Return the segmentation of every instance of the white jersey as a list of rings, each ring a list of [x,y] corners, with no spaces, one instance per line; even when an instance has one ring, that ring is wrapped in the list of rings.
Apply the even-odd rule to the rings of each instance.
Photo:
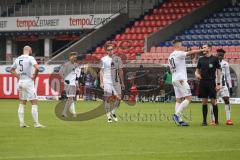
[[[230,70],[228,62],[224,60],[223,60],[220,62],[222,74],[221,75],[221,81],[220,83],[222,87],[226,86],[227,87],[232,88],[232,84],[231,79]]]
[[[118,74],[119,69],[123,68],[123,64],[122,63],[121,58],[115,55],[114,55],[111,57],[107,55],[108,56],[104,56],[101,60],[101,67],[103,70],[103,83],[105,84],[109,84],[118,85],[120,84],[120,80],[119,73]]]
[[[65,84],[69,85],[76,86],[76,79],[80,77],[81,71],[81,66],[79,66],[75,63],[73,63],[69,61],[65,63],[64,63],[61,68],[60,70],[60,74],[62,78],[63,79]],[[70,83],[66,83],[67,80]]]
[[[35,63],[36,65],[37,63],[34,57],[27,55],[22,55],[17,58],[16,59],[11,67],[16,69],[18,74],[20,75],[20,80],[31,80],[31,79],[33,72]]]
[[[173,51],[170,55],[168,59],[168,61],[172,74],[172,79],[173,83],[174,81],[183,80],[187,80],[187,74],[185,58],[186,58],[187,52],[181,51]]]

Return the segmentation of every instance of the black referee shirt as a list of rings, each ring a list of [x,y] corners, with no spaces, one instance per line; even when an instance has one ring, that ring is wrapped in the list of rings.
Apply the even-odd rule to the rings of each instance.
[[[208,57],[204,56],[199,58],[198,62],[197,67],[200,71],[200,73],[203,81],[204,80],[215,80],[216,78],[216,69],[221,69],[221,67],[219,61],[217,57],[210,55],[212,56]]]

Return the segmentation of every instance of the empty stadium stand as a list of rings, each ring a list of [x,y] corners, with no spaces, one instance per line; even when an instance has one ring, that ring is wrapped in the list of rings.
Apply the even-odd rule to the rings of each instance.
[[[113,38],[104,43],[115,43],[118,48],[114,52],[126,60],[133,60],[137,62],[136,58],[140,55],[142,59],[151,60],[147,54],[143,54],[144,52],[144,42],[146,37],[156,32],[160,29],[166,26],[188,14],[194,10],[206,4],[206,0],[197,0],[193,1],[185,0],[170,0],[158,7],[153,9],[150,13],[145,14],[141,19],[137,20],[131,25],[127,27],[120,33],[113,36]],[[105,55],[104,44],[96,48],[96,50],[92,52],[92,55],[87,56],[86,60],[97,60]],[[161,62],[165,63],[165,59]],[[152,60],[156,60],[153,57]],[[142,58],[146,56],[146,58]],[[158,56],[155,57],[158,58]]]
[[[225,58],[231,63],[233,64],[237,63],[238,65],[240,62],[240,6],[240,2],[235,5],[229,6],[225,8],[218,12],[217,12],[206,18],[199,23],[194,25],[190,28],[185,30],[181,33],[172,38],[165,42],[158,44],[160,46],[152,47],[149,55],[143,55],[142,59],[146,59],[144,58],[147,57],[152,60],[154,56],[149,56],[155,54],[163,54],[159,57],[161,57],[165,54],[169,54],[172,50],[172,46],[171,41],[173,39],[178,39],[183,41],[183,45],[187,48],[195,48],[199,47],[205,43],[212,45],[212,50],[214,54],[218,48],[223,48],[227,53]]]

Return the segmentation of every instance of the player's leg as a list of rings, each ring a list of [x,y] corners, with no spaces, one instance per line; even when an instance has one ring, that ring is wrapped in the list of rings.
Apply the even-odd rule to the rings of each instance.
[[[116,114],[116,112],[118,109],[120,105],[121,101],[122,94],[121,93],[121,86],[119,85],[115,86],[113,86],[113,92],[114,96],[116,96],[116,99],[115,97],[114,101],[112,108],[111,114],[112,118],[114,121],[118,121]]]
[[[24,114],[25,108],[27,101],[25,100],[20,100],[18,111],[18,115],[21,129],[22,128],[26,128],[29,127],[29,126],[25,124],[24,118]]]
[[[112,96],[112,86],[109,84],[104,84],[104,107],[109,124],[110,123],[112,122],[112,118],[111,113],[112,115],[111,110],[112,110],[111,108],[112,98],[111,100]]]
[[[208,97],[209,91],[207,82],[202,80],[201,82],[200,80],[199,87],[199,96],[197,97],[202,98],[202,115],[203,117],[202,126],[206,126],[207,125],[207,121],[208,107]]]
[[[29,127],[29,126],[25,124],[24,117],[25,108],[27,101],[27,95],[25,87],[26,89],[26,83],[23,82],[25,81],[19,81],[18,86],[19,99],[20,101],[18,111],[18,115],[21,129],[22,128],[24,128]]]
[[[73,117],[77,117],[77,113],[76,112],[74,100],[73,100],[70,106],[70,111],[73,115]]]
[[[33,119],[34,123],[34,127],[37,128],[42,128],[46,127],[44,126],[39,123],[38,109],[37,100],[37,96],[35,88],[34,83],[32,80],[30,83],[29,81],[29,85],[27,89],[26,90],[28,94],[28,98],[31,102],[32,105],[31,112]]]
[[[175,112],[172,117],[173,121],[178,125],[181,125],[179,123],[181,120],[181,116],[179,115],[177,115],[177,111],[179,106],[181,102],[181,96],[180,91],[179,91],[177,82],[173,82],[173,86],[176,99],[175,108]]]
[[[76,117],[76,113],[75,109],[74,98],[76,94],[76,86],[66,85],[65,84],[65,88],[64,86],[66,92],[67,98],[66,102],[65,103],[64,110],[63,108],[62,116],[67,117],[68,117],[67,115],[67,111],[70,110],[74,117]]]
[[[181,96],[185,98],[180,104],[176,112],[176,114],[182,114],[182,111],[188,106],[192,99],[190,86],[188,84],[186,81],[180,81],[179,89]]]
[[[211,99],[212,109],[215,121],[215,124],[212,125],[218,125],[218,107],[216,99],[212,98]]]
[[[202,113],[203,117],[202,126],[206,126],[207,125],[207,121],[208,107],[208,98],[203,98],[202,101]]]
[[[31,99],[32,106],[32,110],[31,111],[34,122],[34,127],[37,128],[45,128],[45,126],[39,123],[38,107],[37,103],[37,99],[33,99],[32,101]]]
[[[212,112],[213,110],[213,114],[215,119],[215,124],[212,125],[218,125],[218,107],[216,99],[217,95],[216,88],[215,90],[216,85],[214,80],[213,82],[210,82],[209,85],[209,98],[211,99],[211,103],[213,108]]]
[[[226,124],[229,125],[233,125],[233,123],[231,119],[231,106],[229,101],[229,97],[222,97],[224,101],[225,105],[226,117]]]

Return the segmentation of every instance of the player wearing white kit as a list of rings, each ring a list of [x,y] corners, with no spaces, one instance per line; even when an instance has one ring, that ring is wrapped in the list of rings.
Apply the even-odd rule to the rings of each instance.
[[[198,50],[194,50],[186,52],[181,50],[182,46],[182,42],[178,40],[174,40],[173,42],[174,50],[170,55],[168,59],[169,64],[172,74],[172,82],[174,89],[176,98],[175,113],[173,116],[173,121],[174,119],[175,123],[181,126],[188,126],[188,123],[184,122],[181,117],[183,109],[187,107],[191,101],[192,100],[191,91],[189,85],[187,81],[187,74],[185,58],[190,55],[196,54],[201,52],[205,50],[202,49]],[[184,99],[183,101],[180,99]]]
[[[39,123],[38,116],[37,96],[34,84],[34,81],[38,75],[39,67],[34,57],[31,56],[32,52],[32,51],[31,47],[27,46],[26,45],[23,49],[23,55],[19,56],[14,62],[11,68],[11,72],[14,76],[18,78],[18,88],[20,104],[19,103],[18,114],[20,123],[20,127],[23,128],[30,127],[24,123],[24,109],[26,104],[28,100],[31,101],[32,105],[32,111],[31,111],[34,122],[34,127],[37,128],[42,128],[46,127],[44,126]]]
[[[108,123],[113,121],[111,120],[118,121],[116,114],[116,111],[120,104],[121,98],[121,90],[125,88],[124,84],[123,71],[123,65],[121,59],[117,56],[113,54],[114,46],[113,44],[108,44],[104,47],[108,55],[104,56],[101,60],[100,81],[100,85],[102,89],[103,87],[104,93],[104,103],[106,114],[108,119]]]
[[[227,61],[223,60],[224,58],[225,52],[226,54],[225,50],[221,49],[217,49],[217,56],[219,60],[221,67],[221,72],[222,72],[220,84],[220,91],[218,93],[219,96],[223,99],[225,104],[226,118],[226,125],[233,125],[233,123],[231,119],[231,106],[229,100],[230,96],[232,93],[232,85],[230,71],[229,65]],[[215,120],[215,119],[213,114],[211,114],[213,125]]]
[[[69,58],[67,62],[63,64],[59,72],[62,79],[64,83],[64,89],[66,92],[67,100],[65,103],[64,109],[62,113],[63,118],[64,117],[68,117],[67,114],[68,109],[70,109],[70,110],[73,115],[73,117],[76,117],[77,115],[75,110],[74,97],[76,96],[76,92],[78,85],[78,79],[80,76],[81,70],[80,66],[76,63],[77,57],[77,53],[73,52],[72,51],[69,55]]]

